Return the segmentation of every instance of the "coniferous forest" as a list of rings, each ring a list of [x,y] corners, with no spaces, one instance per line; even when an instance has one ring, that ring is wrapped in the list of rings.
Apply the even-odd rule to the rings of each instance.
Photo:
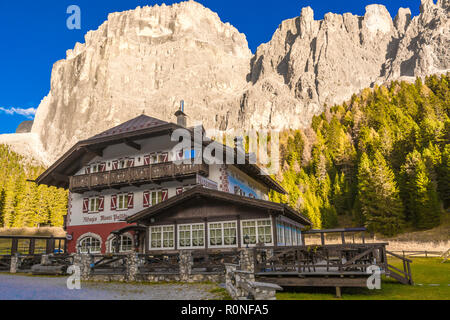
[[[31,165],[30,161],[10,150],[8,146],[0,144],[0,227],[26,227],[49,226],[63,226],[63,216],[67,211],[67,192],[62,189],[58,189],[54,187],[38,186],[32,182],[27,182],[28,179],[33,180],[39,176],[45,169],[43,167]]]
[[[390,236],[405,230],[418,230],[432,228],[440,224],[442,215],[448,210],[450,203],[450,121],[449,117],[450,99],[450,82],[449,75],[427,77],[424,82],[418,78],[415,83],[393,82],[388,86],[383,86],[363,90],[360,95],[354,95],[349,102],[333,107],[319,116],[314,117],[311,128],[304,130],[287,130],[280,134],[281,170],[276,178],[290,194],[282,195],[272,192],[271,200],[286,202],[307,216],[313,223],[315,228],[331,228],[337,225],[339,216],[350,218],[354,226],[365,226],[371,231]],[[45,168],[31,165],[21,156],[13,152],[6,146],[0,145],[0,226],[9,227],[62,226],[67,204],[67,191],[53,187],[39,186],[26,180],[36,178]]]
[[[308,217],[313,223],[315,228],[331,228],[337,225],[339,216],[351,217],[354,226],[365,226],[371,231],[390,236],[405,230],[419,230],[432,228],[439,225],[443,214],[448,210],[450,203],[450,122],[449,118],[450,98],[450,82],[449,75],[427,77],[424,82],[418,78],[415,83],[393,82],[388,86],[382,86],[363,90],[360,95],[354,95],[349,102],[336,106],[314,118],[310,129],[283,132],[280,136],[282,169],[277,178],[288,192],[287,196],[271,193],[273,201],[286,201]]]

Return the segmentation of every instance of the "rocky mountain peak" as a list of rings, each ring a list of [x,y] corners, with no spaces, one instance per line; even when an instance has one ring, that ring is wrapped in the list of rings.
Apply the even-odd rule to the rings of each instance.
[[[295,128],[308,127],[313,116],[320,113],[328,106],[345,101],[364,88],[394,80],[411,80],[415,77],[450,71],[449,0],[440,0],[435,4],[430,0],[423,0],[419,16],[412,18],[410,9],[400,8],[394,20],[383,5],[368,5],[363,17],[347,13],[342,15],[327,13],[322,20],[315,20],[313,8],[303,8],[299,17],[282,21],[269,42],[261,45],[253,56],[249,49],[245,36],[230,24],[222,22],[217,14],[197,2],[189,1],[176,4],[146,7],[111,14],[99,28],[86,34],[84,44],[77,43],[72,50],[68,50],[66,59],[57,62],[53,65],[50,94],[41,101],[30,133],[23,133],[19,136],[0,136],[0,142],[17,141],[33,134],[31,141],[43,142],[40,155],[44,154],[53,161],[75,143],[135,117],[144,111],[147,115],[167,121],[175,121],[173,115],[181,100],[185,100],[189,125],[200,122],[207,128],[229,129],[234,127]]]

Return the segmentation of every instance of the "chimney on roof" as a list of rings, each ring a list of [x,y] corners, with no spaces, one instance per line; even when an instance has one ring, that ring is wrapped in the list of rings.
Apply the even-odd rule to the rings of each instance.
[[[186,121],[186,117],[187,117],[185,113],[184,112],[184,100],[181,100],[180,104],[180,108],[175,114],[175,115],[177,118],[177,123],[179,126],[186,127],[187,122]]]

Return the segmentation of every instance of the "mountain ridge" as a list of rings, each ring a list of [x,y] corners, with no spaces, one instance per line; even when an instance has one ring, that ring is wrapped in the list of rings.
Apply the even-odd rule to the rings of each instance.
[[[143,113],[168,121],[174,121],[173,113],[177,110],[179,100],[185,100],[190,124],[203,123],[206,127],[224,130],[236,127],[272,128],[276,129],[309,127],[313,116],[321,113],[328,106],[341,103],[365,88],[395,80],[407,80],[450,71],[450,56],[445,49],[450,43],[448,14],[450,5],[448,0],[440,0],[435,4],[430,0],[423,0],[419,15],[412,19],[409,9],[400,8],[396,17],[392,18],[383,5],[368,5],[364,16],[327,13],[322,20],[315,20],[311,7],[303,8],[299,17],[283,21],[269,42],[260,45],[254,55],[250,51],[245,36],[228,23],[223,23],[217,14],[195,1],[182,2],[177,4],[138,8],[118,13],[111,13],[99,28],[86,34],[84,44],[77,43],[73,49],[67,51],[67,57],[53,65],[50,93],[40,103],[30,134],[21,133],[22,137],[1,134],[0,143],[7,143],[24,155],[32,152],[34,157],[48,165],[79,140],[89,137]],[[37,151],[22,146],[27,144],[18,142],[32,137],[39,140]]]

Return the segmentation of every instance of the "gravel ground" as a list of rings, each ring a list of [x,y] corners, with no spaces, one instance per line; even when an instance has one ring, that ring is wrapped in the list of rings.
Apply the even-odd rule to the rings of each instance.
[[[63,277],[45,277],[18,275],[0,274],[0,300],[183,300],[187,299],[192,300],[218,299],[218,296],[208,291],[217,287],[212,284],[132,284],[119,283],[81,282],[81,290],[68,290],[66,284],[67,278]]]

